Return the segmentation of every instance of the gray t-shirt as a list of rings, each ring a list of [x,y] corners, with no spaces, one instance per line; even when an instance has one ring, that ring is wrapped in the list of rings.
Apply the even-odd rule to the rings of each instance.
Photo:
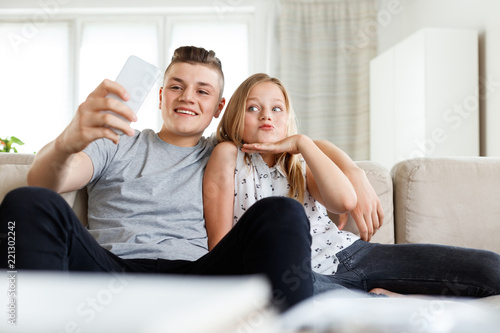
[[[195,260],[207,253],[207,237],[203,213],[202,190],[202,182],[204,170],[215,144],[215,138],[202,138],[195,147],[179,147],[163,142],[153,130],[145,130],[141,132],[137,131],[132,138],[122,134],[118,145],[113,144],[110,140],[102,139],[95,141],[84,150],[92,160],[95,172],[87,188],[89,197],[88,224],[89,231],[101,246],[122,258],[173,259]]]

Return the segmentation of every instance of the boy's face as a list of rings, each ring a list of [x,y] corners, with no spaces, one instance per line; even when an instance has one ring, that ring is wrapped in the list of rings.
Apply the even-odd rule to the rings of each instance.
[[[225,103],[225,99],[219,99],[220,91],[220,81],[219,74],[214,70],[207,66],[199,64],[177,63],[170,67],[165,78],[163,87],[160,90],[160,107],[164,124],[159,134],[160,138],[169,143],[180,146],[193,146],[197,144],[203,133],[210,123],[213,117],[217,118],[220,114]]]

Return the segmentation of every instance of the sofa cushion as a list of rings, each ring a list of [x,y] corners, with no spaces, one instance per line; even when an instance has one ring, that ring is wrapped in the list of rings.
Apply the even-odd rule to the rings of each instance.
[[[394,244],[395,240],[394,233],[393,198],[393,187],[390,172],[383,166],[374,162],[368,161],[359,161],[355,163],[364,170],[380,201],[384,212],[384,221],[382,227],[375,233],[370,242],[389,244]],[[344,229],[359,235],[359,232],[355,223],[351,215],[349,215],[348,221]],[[330,216],[334,222],[338,224],[338,216],[330,214]]]
[[[396,243],[433,243],[459,246],[490,250],[500,253],[500,206],[498,202],[500,198],[500,158],[474,157],[452,157],[448,158],[420,158],[403,161],[395,165],[391,170],[394,186],[394,196],[396,239]]]

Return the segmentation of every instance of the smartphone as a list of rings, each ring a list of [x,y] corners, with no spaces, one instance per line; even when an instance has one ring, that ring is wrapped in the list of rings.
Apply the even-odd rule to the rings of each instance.
[[[161,73],[160,69],[153,65],[136,56],[132,55],[127,59],[125,64],[119,73],[115,81],[123,86],[127,91],[130,96],[129,100],[125,101],[116,95],[111,93],[106,97],[111,97],[123,102],[136,113],[138,112],[142,104],[157,81]],[[130,122],[123,117],[111,111],[103,111],[106,112],[112,113],[116,116],[130,123]],[[115,132],[119,134],[123,134],[120,130],[114,129]]]

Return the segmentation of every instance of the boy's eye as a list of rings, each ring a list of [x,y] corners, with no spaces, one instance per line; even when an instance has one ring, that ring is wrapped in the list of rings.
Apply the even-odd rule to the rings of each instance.
[[[258,108],[254,106],[252,106],[248,108],[248,111],[253,112],[259,111],[258,110]]]
[[[182,88],[179,86],[171,86],[170,89],[173,90],[179,90]]]
[[[209,93],[207,91],[203,90],[199,90],[200,95],[201,94],[208,95]]]
[[[271,110],[277,112],[281,112],[282,110],[282,108],[280,107],[275,107]]]

